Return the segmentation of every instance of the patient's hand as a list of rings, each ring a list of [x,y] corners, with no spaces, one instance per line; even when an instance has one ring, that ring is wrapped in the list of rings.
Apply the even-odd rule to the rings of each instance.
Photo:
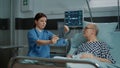
[[[79,57],[82,58],[94,58],[95,56],[93,54],[89,53],[84,53]]]
[[[70,31],[68,30],[70,30],[68,26],[64,25],[64,32],[66,33]]]
[[[67,58],[72,58],[72,55],[69,54],[68,56],[67,54]]]

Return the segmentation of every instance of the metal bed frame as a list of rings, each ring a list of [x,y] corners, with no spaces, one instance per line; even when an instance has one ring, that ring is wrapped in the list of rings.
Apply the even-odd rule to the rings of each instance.
[[[17,57],[12,57],[9,62],[8,67],[9,68],[72,68],[70,67],[66,67],[67,62],[68,63],[70,63],[77,64],[75,63],[79,64],[83,64],[85,67],[85,65],[89,65],[88,68],[90,68],[91,65],[93,68],[99,68],[99,65],[97,63],[89,62],[91,61],[79,60],[67,59],[63,59],[49,58],[36,58],[25,56],[15,56]],[[25,60],[27,61],[29,62],[25,62]],[[82,67],[77,67],[80,68]]]

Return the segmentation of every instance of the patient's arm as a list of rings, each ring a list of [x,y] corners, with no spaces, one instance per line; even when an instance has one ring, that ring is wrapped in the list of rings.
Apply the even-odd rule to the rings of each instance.
[[[68,30],[70,30],[68,26],[64,25],[64,32],[66,33],[70,31]]]
[[[102,62],[106,62],[111,63],[111,61],[107,59],[103,58],[95,57],[96,59]]]
[[[97,57],[90,53],[85,53],[81,55],[80,58],[93,58],[94,60],[94,58],[102,62],[106,62],[111,63],[111,61],[107,59],[103,58]]]

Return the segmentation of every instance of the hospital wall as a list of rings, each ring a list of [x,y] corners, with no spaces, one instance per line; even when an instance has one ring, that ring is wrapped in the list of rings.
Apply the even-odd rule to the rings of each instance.
[[[15,12],[14,16],[15,14],[15,19],[18,18],[18,19],[23,20],[23,19],[28,20],[26,19],[31,20],[27,22],[25,23],[30,23],[32,22],[30,21],[34,21],[30,19],[33,19],[34,15],[38,12],[43,12],[47,14],[48,18],[48,19],[57,20],[62,19],[63,22],[64,20],[64,11],[73,10],[79,10],[79,5],[74,6],[69,3],[67,3],[69,4],[64,6],[60,5],[56,5],[59,4],[59,0],[57,3],[56,0],[54,0],[50,2],[46,0],[45,0],[41,2],[40,0],[35,0],[37,1],[29,0],[33,3],[31,4],[33,8],[32,8],[33,10],[28,11],[24,11],[20,10],[22,9],[20,5],[21,5],[21,0],[14,0],[15,4],[13,5],[15,5],[14,14]],[[93,6],[92,10],[92,14],[94,18],[93,18],[94,20],[92,21],[97,22],[113,22],[117,21],[117,7],[113,6],[109,7],[96,8],[96,7],[94,8]],[[30,30],[28,29],[15,29],[15,42],[22,41],[21,37],[22,38],[25,38],[24,36],[26,35],[21,33],[26,33],[27,30]],[[83,19],[90,21],[90,18],[87,7],[86,9],[82,9],[84,10],[84,16],[85,18]],[[19,24],[22,23],[23,26],[25,22],[23,21],[24,22],[20,22],[15,20],[15,24]],[[24,41],[25,42],[20,42],[18,43],[23,43],[27,44],[26,38]],[[68,2],[66,1],[60,1],[61,3],[66,2],[65,4]],[[55,30],[52,31],[55,33],[54,31],[57,31]],[[79,4],[79,0],[78,0],[78,4]],[[72,1],[73,3],[73,0],[69,0]],[[49,2],[50,4],[50,5],[48,4]],[[55,3],[57,4],[52,4]],[[44,4],[45,2],[45,6]],[[22,25],[21,27],[23,27]],[[26,25],[25,27],[27,27]],[[92,8],[92,5],[91,6]],[[46,6],[48,7],[45,7]],[[52,8],[49,8],[50,7]]]
[[[32,7],[33,7],[35,8],[31,8],[34,10],[26,11],[22,11],[20,6],[19,6],[21,2],[20,0],[15,0],[19,2],[17,3],[15,8],[18,8],[16,9],[15,10],[16,14],[15,15],[15,19],[17,18],[22,20],[24,19],[27,20],[27,19],[31,21],[29,21],[25,23],[30,23],[32,20],[30,19],[33,19],[34,15],[38,12],[43,12],[47,14],[48,18],[48,20],[54,20],[52,21],[58,20],[59,22],[59,19],[63,19],[61,20],[64,21],[64,11],[73,10],[79,10],[79,6],[78,5],[74,6],[70,4],[63,6],[57,5],[58,3],[59,5],[59,1],[57,2],[56,1],[50,2],[46,0],[42,1],[42,2],[39,0],[37,0],[32,3]],[[96,22],[101,22],[103,23],[108,22],[106,23],[111,22],[117,22],[117,9],[116,4],[112,6],[108,7],[107,5],[109,5],[109,3],[106,2],[104,3],[107,3],[107,4],[102,7],[101,8],[99,4],[99,7],[94,7],[94,6],[92,3],[91,6],[93,18],[93,21]],[[15,32],[15,44],[18,45],[26,45],[27,47],[27,40],[26,35],[27,37],[27,31],[30,29],[16,29]],[[88,12],[88,8],[86,6],[85,9],[82,8],[83,11],[84,9],[84,20],[86,21],[90,21],[90,16]],[[80,30],[78,29],[71,29],[71,33],[67,36],[68,38],[73,37],[74,34],[80,32]],[[49,30],[56,34],[58,33],[56,29],[54,30]],[[18,23],[22,23],[22,22],[16,21],[15,23],[17,24]],[[57,3],[56,6],[55,7],[53,3]],[[63,1],[64,3],[67,1]],[[23,21],[23,25],[25,22]],[[47,4],[50,3],[50,5]],[[48,7],[45,7],[46,5]],[[24,52],[19,52],[22,53]],[[61,0],[60,2],[62,2]],[[45,6],[44,5],[45,2]],[[105,7],[106,5],[107,7]],[[49,8],[50,7],[52,8]],[[47,9],[48,8],[50,9]]]
[[[33,18],[36,13],[38,12],[42,12],[48,15],[48,20],[52,20],[55,21],[57,20],[64,21],[64,11],[75,10],[81,10],[81,8],[84,12],[84,20],[86,21],[90,21],[90,17],[89,12],[87,7],[83,8],[79,3],[84,0],[78,0],[76,1],[72,0],[68,0],[71,2],[70,4],[68,1],[60,0],[61,1],[57,0],[50,1],[48,0],[28,0],[30,1],[30,5],[28,6],[31,8],[24,9],[23,5],[21,4],[22,0],[11,0],[12,4],[12,8],[10,9],[10,6],[8,7],[4,7],[7,5],[10,5],[10,1],[8,3],[8,0],[0,0],[1,1],[0,4],[2,7],[0,6],[0,9],[2,9],[0,15],[0,20],[2,23],[4,19],[8,21],[6,22],[10,22],[6,24],[7,29],[1,28],[0,31],[0,44],[3,45],[8,45],[12,42],[16,45],[21,45],[28,46],[27,39],[27,33],[30,28],[31,28],[30,24],[33,22]],[[90,4],[92,12],[93,17],[93,21],[96,22],[103,22],[101,23],[110,22],[117,22],[117,9],[116,4],[109,7],[108,5],[112,4],[105,1],[104,2],[108,4],[100,5],[99,3],[95,8],[95,4],[92,3],[93,1],[91,1]],[[80,29],[71,29],[71,33],[67,36],[68,38],[73,37],[74,34],[80,32]],[[55,29],[56,30],[49,30],[56,34],[59,32]],[[24,52],[21,49],[19,52],[20,55],[23,55]],[[11,17],[13,15],[12,22],[10,21]],[[73,5],[71,3],[78,3],[75,5]],[[13,10],[11,11],[13,12],[8,12],[8,10]],[[19,29],[17,25],[21,25],[19,27]],[[97,3],[100,1],[95,1]],[[3,22],[1,26],[4,25]],[[12,23],[12,27],[11,25]],[[86,6],[86,3],[85,4]],[[68,5],[65,5],[66,4]],[[106,6],[108,7],[105,7]],[[14,30],[11,30],[12,29]],[[11,36],[13,37],[10,37]]]

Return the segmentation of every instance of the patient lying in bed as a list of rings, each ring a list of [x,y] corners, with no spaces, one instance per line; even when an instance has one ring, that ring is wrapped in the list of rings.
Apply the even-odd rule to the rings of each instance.
[[[106,43],[104,42],[99,41],[96,36],[97,36],[98,32],[98,28],[97,28],[96,24],[91,23],[87,25],[83,30],[83,34],[84,36],[87,40],[87,42],[82,44],[83,45],[80,45],[78,49],[74,52],[74,55],[78,56],[77,57],[77,58],[86,59],[84,58],[89,58],[96,59],[102,62],[112,63],[116,63],[115,62],[110,53],[110,51]],[[69,55],[66,56],[69,58],[73,58],[76,56]]]
[[[98,32],[98,28],[97,28],[96,24],[88,24],[83,30],[83,34],[84,36],[87,40],[88,41],[84,43],[77,48],[77,50],[75,50],[73,55],[68,54],[67,57],[64,57],[56,56],[53,58],[66,59],[70,59],[74,60],[72,59],[79,60],[85,60],[93,62],[99,64],[100,67],[103,68],[120,68],[120,66],[118,65],[113,64],[115,63],[115,61],[112,56],[111,57],[110,51],[107,44],[104,42],[99,41],[96,36],[97,36]]]

